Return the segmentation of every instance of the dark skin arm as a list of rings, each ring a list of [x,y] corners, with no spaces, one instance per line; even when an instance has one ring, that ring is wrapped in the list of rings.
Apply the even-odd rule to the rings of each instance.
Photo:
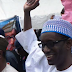
[[[28,29],[32,28],[31,21],[30,11],[34,9],[38,6],[39,6],[39,0],[27,0],[27,1],[24,6],[24,31],[28,30]]]

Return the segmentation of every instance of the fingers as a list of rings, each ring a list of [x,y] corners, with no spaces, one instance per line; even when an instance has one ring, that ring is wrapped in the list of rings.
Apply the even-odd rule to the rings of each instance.
[[[39,0],[27,0],[27,1],[24,6],[24,12],[27,12],[28,10],[28,12],[36,8],[39,4]]]
[[[32,6],[37,4],[38,2],[39,4],[39,0],[27,0],[27,5],[31,6],[32,4]]]
[[[32,7],[33,7],[37,8],[35,7],[39,6],[39,0],[37,0],[33,3]]]
[[[27,0],[28,5],[32,5],[36,0]]]

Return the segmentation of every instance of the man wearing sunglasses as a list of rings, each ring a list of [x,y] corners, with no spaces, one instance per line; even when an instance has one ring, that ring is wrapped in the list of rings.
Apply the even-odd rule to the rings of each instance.
[[[60,19],[59,20],[55,20],[53,19],[46,22],[43,26],[41,34],[41,43],[38,44],[36,35],[35,34],[33,29],[32,28],[31,22],[30,11],[36,8],[39,4],[39,0],[27,0],[27,1],[24,6],[24,33],[23,31],[17,35],[16,36],[17,39],[23,47],[29,54],[26,61],[26,72],[72,72],[72,56],[71,52],[72,48],[72,25],[68,22],[64,20]],[[40,46],[41,48],[38,47]]]

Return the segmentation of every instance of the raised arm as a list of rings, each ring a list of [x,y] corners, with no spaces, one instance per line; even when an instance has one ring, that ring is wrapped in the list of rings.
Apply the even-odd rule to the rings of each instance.
[[[28,29],[32,28],[31,22],[30,11],[36,8],[39,4],[39,0],[27,0],[27,1],[24,6],[24,31],[28,30]]]
[[[23,31],[16,35],[16,38],[22,46],[24,50],[28,53],[29,53],[28,57],[27,57],[26,61],[25,65],[26,63],[25,67],[26,65],[26,72],[47,72],[48,68],[49,65],[48,65],[46,57],[45,57],[43,52],[42,52],[41,48],[38,47],[37,37],[36,36],[33,29],[32,28],[31,22],[30,11],[36,8],[39,4],[39,0],[29,0],[25,3],[24,8],[24,31]]]
[[[39,0],[27,0],[27,1],[24,6],[24,31],[23,31],[16,35],[16,38],[22,46],[27,53],[28,53],[32,52],[30,51],[37,48],[35,46],[33,49],[34,43],[35,45],[38,44],[33,42],[37,42],[37,38],[32,28],[31,22],[30,11],[36,8],[39,4]]]

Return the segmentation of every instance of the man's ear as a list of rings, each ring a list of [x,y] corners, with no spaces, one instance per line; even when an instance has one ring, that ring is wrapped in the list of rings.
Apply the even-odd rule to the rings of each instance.
[[[70,38],[69,38],[66,43],[67,48],[68,50],[71,49],[72,43],[72,39]]]
[[[0,58],[2,58],[3,54],[3,52],[4,51],[0,50]]]

